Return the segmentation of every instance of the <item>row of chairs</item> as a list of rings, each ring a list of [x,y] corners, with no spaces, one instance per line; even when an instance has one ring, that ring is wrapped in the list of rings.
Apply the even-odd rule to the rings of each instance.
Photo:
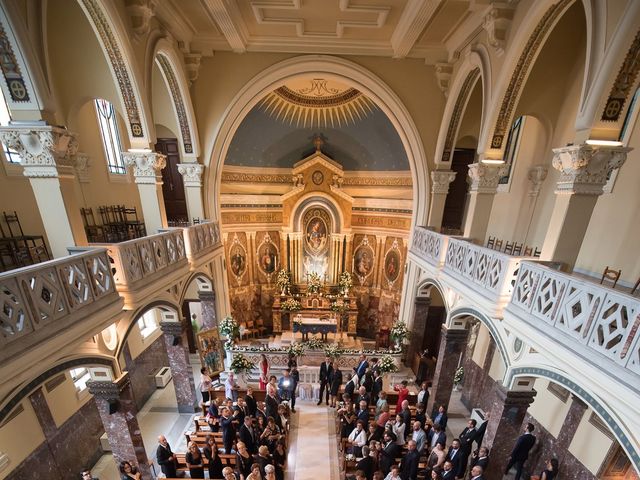
[[[92,208],[80,208],[88,243],[117,243],[146,236],[146,229],[143,221],[138,218],[136,207],[127,207],[124,205],[109,205],[107,206],[99,206],[97,210],[100,216],[101,223],[97,222]]]
[[[487,247],[513,256],[540,257],[541,251],[536,247],[526,246],[522,243],[512,242],[507,241],[505,242],[501,239],[490,236],[487,242]],[[505,243],[504,250],[502,244]]]
[[[609,266],[606,266],[601,277],[600,284],[612,287],[614,290],[621,275],[622,269],[617,270],[609,268]],[[633,295],[637,292],[640,292],[640,277],[631,290],[630,294]],[[604,281],[612,283],[608,285]]]
[[[186,218],[175,219],[169,220],[167,221],[168,227],[188,227],[202,223],[201,219],[197,217],[195,217],[190,221]]]
[[[25,234],[16,211],[9,213],[5,211],[3,214],[3,222],[0,222],[0,271],[6,271],[46,261],[51,259],[43,235],[33,235]]]

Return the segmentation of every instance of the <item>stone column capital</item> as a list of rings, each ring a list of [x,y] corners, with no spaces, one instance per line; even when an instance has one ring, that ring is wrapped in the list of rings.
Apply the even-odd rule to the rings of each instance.
[[[488,42],[496,51],[499,56],[503,54],[506,41],[506,34],[513,18],[514,10],[513,8],[503,8],[495,7],[490,9],[483,19],[483,28],[487,34]]]
[[[195,163],[182,163],[178,165],[178,171],[183,178],[183,183],[185,187],[201,187],[202,185],[201,179],[204,168],[203,164]]]
[[[175,338],[181,336],[183,332],[183,326],[181,322],[169,322],[161,321],[160,324],[161,331],[166,335],[171,335]]]
[[[0,127],[0,140],[20,155],[25,177],[32,177],[56,178],[64,171],[71,173],[72,157],[76,154],[78,147],[77,135],[68,131],[64,128],[38,124],[28,125]]]
[[[537,391],[533,389],[529,390],[507,390],[503,388],[496,388],[496,394],[497,400],[502,403],[507,407],[518,406],[526,408],[534,401],[534,397],[537,395]]]
[[[619,146],[612,146],[592,145],[584,143],[578,145],[574,145],[553,149],[553,167],[561,173],[557,184],[556,193],[562,194],[602,195],[605,184],[611,171],[622,166],[631,148]]]
[[[127,167],[132,166],[136,184],[158,184],[161,170],[166,167],[166,156],[157,152],[145,151],[129,151],[127,152],[122,152],[123,161]]]
[[[487,164],[481,162],[468,165],[469,170],[468,175],[470,180],[469,191],[473,193],[496,194],[500,178],[506,174],[507,170],[506,166],[501,164]]]
[[[109,401],[110,400],[118,400],[122,391],[130,385],[130,380],[129,375],[126,373],[119,378],[113,381],[90,381],[86,383],[90,393],[96,398]]]
[[[528,178],[531,183],[528,195],[532,197],[537,197],[539,194],[542,185],[547,176],[548,172],[548,167],[541,165],[537,165],[530,168],[528,172]]]
[[[435,170],[430,173],[431,178],[432,182],[432,194],[448,194],[449,190],[449,186],[454,180],[456,176],[456,172],[452,171],[444,170]]]

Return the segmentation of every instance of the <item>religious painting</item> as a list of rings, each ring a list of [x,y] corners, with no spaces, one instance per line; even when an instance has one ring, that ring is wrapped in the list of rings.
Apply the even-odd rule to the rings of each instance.
[[[197,333],[197,341],[202,365],[206,368],[210,376],[218,376],[224,369],[225,352],[217,329],[215,328]]]
[[[261,244],[257,247],[256,257],[259,269],[266,275],[269,276],[275,272],[278,267],[278,250],[274,243],[272,243],[269,233],[267,232],[264,236]]]
[[[319,208],[314,208],[305,214],[304,223],[304,236],[307,249],[313,254],[318,254],[325,251],[328,246],[329,230],[330,220],[327,212]]]
[[[400,273],[400,253],[396,250],[390,250],[387,254],[385,259],[384,266],[385,275],[389,283],[393,283],[397,280]]]
[[[403,256],[404,246],[402,238],[387,237],[385,244],[386,252],[384,256],[383,269],[383,274],[386,281],[386,288],[393,290],[400,288],[400,283],[403,267]]]
[[[246,248],[246,236],[244,232],[233,233],[233,235],[229,237],[231,241],[227,243],[228,267],[227,271],[230,283],[239,286],[246,283],[247,279],[247,274],[248,256]]]
[[[245,271],[246,265],[246,258],[244,250],[241,245],[233,245],[230,251],[230,264],[232,273],[237,277],[241,277]]]
[[[374,270],[375,266],[375,254],[373,249],[370,244],[369,237],[364,235],[354,251],[353,264],[353,271],[359,284],[362,286],[366,283],[368,278]],[[371,243],[375,244],[375,240]]]

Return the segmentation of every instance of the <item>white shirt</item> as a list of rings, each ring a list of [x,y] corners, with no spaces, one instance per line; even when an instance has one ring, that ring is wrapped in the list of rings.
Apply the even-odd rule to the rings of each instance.
[[[207,392],[210,390],[212,383],[212,379],[206,374],[201,374],[201,384],[200,389],[201,387],[201,392]]]
[[[404,423],[400,425],[398,423],[394,423],[392,428],[393,432],[397,437],[396,444],[401,446],[405,444],[405,425]]]
[[[348,438],[348,440],[356,446],[361,447],[365,445],[366,445],[366,432],[363,428],[359,433],[357,428],[351,432],[351,433]]]
[[[418,393],[417,399],[417,403],[422,403],[425,395],[426,391],[422,390]]]

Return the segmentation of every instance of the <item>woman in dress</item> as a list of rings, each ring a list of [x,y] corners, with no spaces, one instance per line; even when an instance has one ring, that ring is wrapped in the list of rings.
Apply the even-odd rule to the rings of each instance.
[[[542,472],[540,476],[540,480],[553,480],[557,477],[559,468],[559,464],[557,458],[552,458],[546,461],[546,469]]]
[[[405,442],[405,432],[406,426],[401,415],[397,414],[395,419],[395,423],[393,423],[392,428],[393,433],[397,436],[396,444],[400,446],[404,446]]]
[[[276,443],[275,449],[272,454],[275,468],[275,474],[276,480],[284,480],[284,473],[287,456],[284,439],[279,439]]]
[[[403,401],[407,398],[409,394],[409,390],[407,387],[408,383],[407,380],[403,380],[400,384],[394,386],[394,390],[398,392],[398,400],[395,411],[396,413],[402,411],[402,405]]]
[[[210,400],[210,392],[212,384],[212,378],[208,375],[206,367],[202,367],[200,371],[201,373],[201,382],[200,387],[202,398],[204,404]]]
[[[223,466],[221,459],[219,455],[218,448],[213,435],[207,435],[206,440],[206,445],[203,450],[204,455],[208,461],[209,478],[213,479],[216,478],[222,478],[222,474]]]
[[[250,475],[252,470],[252,466],[254,462],[252,455],[248,451],[245,444],[242,442],[237,442],[236,465],[236,471],[240,474],[241,478],[245,479]]]
[[[262,480],[262,474],[261,476],[260,466],[257,462],[251,465],[251,466],[249,475],[245,477],[244,476],[245,480]]]
[[[141,480],[141,475],[134,466],[132,466],[129,461],[124,461],[120,463],[121,480]]]
[[[269,451],[273,451],[275,447],[276,442],[280,439],[281,433],[280,429],[273,418],[269,416],[267,426],[262,433],[260,437],[260,443],[267,446],[269,449]]]
[[[204,479],[204,463],[203,456],[195,442],[190,442],[188,445],[188,450],[185,456],[186,463],[190,473],[190,478],[197,478]]]
[[[343,380],[341,370],[336,366],[331,377],[330,396],[330,405],[332,408],[336,408],[336,402],[337,396]]]
[[[265,354],[261,354],[261,359],[259,363],[260,376],[259,381],[259,388],[264,391],[268,382],[269,376],[269,369],[270,371],[269,363]]]

